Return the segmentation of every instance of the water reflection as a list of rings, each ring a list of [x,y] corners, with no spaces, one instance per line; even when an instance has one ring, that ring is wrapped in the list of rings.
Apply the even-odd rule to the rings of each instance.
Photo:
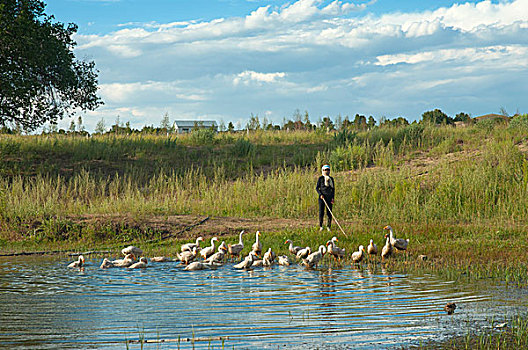
[[[466,333],[463,321],[486,322],[487,317],[515,312],[515,303],[490,302],[491,295],[427,275],[421,276],[395,274],[378,267],[325,267],[311,271],[297,266],[237,271],[230,265],[214,270],[187,272],[176,263],[151,264],[146,270],[98,269],[100,260],[87,260],[84,270],[66,268],[66,262],[50,258],[30,258],[0,259],[0,344],[9,348],[29,349],[82,348],[124,349],[126,339],[156,339],[201,338],[229,336],[224,345],[229,348],[275,348],[280,347],[310,349],[319,347],[332,348],[388,348],[408,344],[419,339],[431,339],[441,334]],[[441,312],[446,300],[455,301],[460,307],[453,316],[448,317]],[[209,348],[209,341],[195,343],[195,348]],[[210,345],[220,348],[221,342],[213,339]],[[177,348],[177,343],[164,343],[164,347]]]

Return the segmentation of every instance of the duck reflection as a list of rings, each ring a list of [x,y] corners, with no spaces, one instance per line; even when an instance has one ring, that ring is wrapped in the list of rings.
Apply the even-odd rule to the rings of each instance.
[[[320,274],[320,294],[322,302],[321,305],[323,308],[327,309],[326,313],[330,315],[337,314],[335,310],[336,304],[332,302],[336,296],[336,276],[332,268],[328,268],[327,270],[322,270]]]

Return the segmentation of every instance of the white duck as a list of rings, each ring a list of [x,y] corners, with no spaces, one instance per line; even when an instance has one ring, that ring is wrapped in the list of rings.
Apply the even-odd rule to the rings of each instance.
[[[377,255],[378,251],[377,245],[374,242],[373,244],[373,240],[371,239],[369,244],[367,248],[367,253],[371,255]]]
[[[207,263],[223,263],[224,258],[228,251],[227,247],[224,241],[223,240],[221,244],[218,248],[218,251],[209,257],[204,261]]]
[[[387,234],[386,236],[385,234],[386,242],[382,249],[381,255],[382,259],[384,259],[389,257],[392,255],[393,249],[392,245],[390,243],[390,238]]]
[[[363,259],[364,247],[363,245],[360,245],[357,252],[353,252],[351,257],[353,262],[355,263],[359,263]]]
[[[214,254],[215,250],[215,242],[219,241],[217,237],[213,237],[211,240],[211,246],[206,247],[201,250],[200,253],[200,254],[204,260],[206,259],[210,256]]]
[[[228,251],[233,259],[235,258],[233,257],[239,257],[242,250],[243,250],[244,246],[242,239],[242,235],[244,234],[244,230],[242,230],[239,234],[239,242],[240,243],[231,245],[232,244],[228,244]]]
[[[289,248],[288,248],[291,254],[296,255],[302,248],[298,246],[293,246],[293,242],[289,239],[285,241],[285,244],[289,244]]]
[[[146,257],[141,257],[138,262],[135,263],[127,267],[130,269],[142,268],[146,268],[148,264],[148,261]]]
[[[143,250],[134,246],[128,246],[121,251],[124,256],[128,255],[129,254],[133,254],[135,257],[140,256],[143,254]]]
[[[390,234],[389,236],[390,240],[390,244],[394,247],[399,250],[406,250],[409,242],[409,239],[405,239],[397,238],[394,237],[393,230],[391,226],[388,225],[384,227],[385,230],[389,230]]]
[[[106,258],[104,258],[100,266],[101,270],[102,269],[112,268],[115,267],[111,261]]]
[[[276,255],[272,250],[270,247],[266,252],[263,257],[263,266],[271,266],[273,263],[276,257]]]
[[[85,260],[83,256],[84,255],[79,255],[78,260],[70,263],[68,266],[70,268],[79,268],[84,266]]]
[[[257,259],[259,260],[254,260],[251,266],[252,267],[260,267],[264,266],[264,262],[263,259]]]
[[[193,251],[186,251],[179,253],[176,254],[178,259],[184,264],[187,265],[195,259],[197,255],[197,247],[195,247],[191,250]]]
[[[256,254],[255,256],[254,252],[250,252],[248,256],[246,256],[244,260],[238,264],[234,265],[234,268],[237,269],[250,269],[256,259]]]
[[[332,255],[335,259],[339,259],[339,260],[345,256],[345,252],[346,252],[345,248],[341,248],[336,245],[337,240],[338,241],[337,237],[334,236],[331,240],[327,242],[326,246],[328,247],[328,253]]]
[[[171,258],[163,256],[157,256],[150,258],[151,263],[152,262],[171,262],[172,260]]]
[[[322,259],[326,252],[326,250],[325,246],[321,245],[320,245],[319,249],[315,252],[310,254],[307,258],[303,260],[303,264],[308,267],[313,268],[313,267],[317,267],[318,264]]]
[[[278,264],[282,266],[290,266],[291,262],[288,256],[284,255],[280,255],[282,256],[278,256]]]
[[[194,243],[187,243],[182,245],[181,248],[181,252],[188,251],[192,252],[192,250],[195,246],[197,249],[198,250],[200,250],[200,242],[203,242],[204,240],[202,236],[198,237]]]
[[[256,239],[255,244],[254,242],[252,246],[252,250],[256,255],[260,255],[262,251],[262,244],[259,239],[260,235],[260,231],[257,231],[256,234]]]
[[[209,269],[211,268],[211,264],[199,262],[200,261],[196,261],[191,263],[183,269],[189,271],[195,271]]]
[[[133,253],[129,253],[122,259],[117,259],[113,261],[111,261],[114,266],[117,267],[127,267],[131,266],[134,262],[136,258],[136,257]]]
[[[304,259],[308,257],[311,253],[311,248],[309,247],[305,247],[305,248],[298,251],[297,256],[296,254],[297,259]]]

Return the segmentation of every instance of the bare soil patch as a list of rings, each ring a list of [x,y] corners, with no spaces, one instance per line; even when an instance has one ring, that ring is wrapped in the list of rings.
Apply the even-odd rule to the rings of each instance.
[[[315,219],[270,218],[268,217],[248,218],[228,217],[219,217],[211,216],[208,220],[201,224],[194,227],[188,231],[184,231],[187,227],[197,224],[203,220],[208,216],[191,215],[150,216],[141,218],[134,217],[130,215],[86,215],[79,217],[69,217],[68,219],[78,224],[85,225],[101,226],[106,225],[116,226],[120,225],[135,229],[142,232],[154,232],[164,234],[169,234],[178,239],[189,239],[201,235],[205,237],[213,236],[218,236],[233,235],[237,234],[242,230],[249,232],[255,232],[259,230],[263,232],[268,232],[279,231],[287,229],[296,229],[308,227],[313,227],[317,224]]]

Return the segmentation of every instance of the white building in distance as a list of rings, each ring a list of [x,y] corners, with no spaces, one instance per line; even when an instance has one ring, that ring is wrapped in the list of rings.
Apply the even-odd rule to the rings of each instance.
[[[174,128],[175,132],[179,134],[184,133],[188,133],[192,131],[197,128],[208,129],[206,128],[213,129],[218,132],[218,126],[216,121],[206,120],[175,120],[174,123]]]

